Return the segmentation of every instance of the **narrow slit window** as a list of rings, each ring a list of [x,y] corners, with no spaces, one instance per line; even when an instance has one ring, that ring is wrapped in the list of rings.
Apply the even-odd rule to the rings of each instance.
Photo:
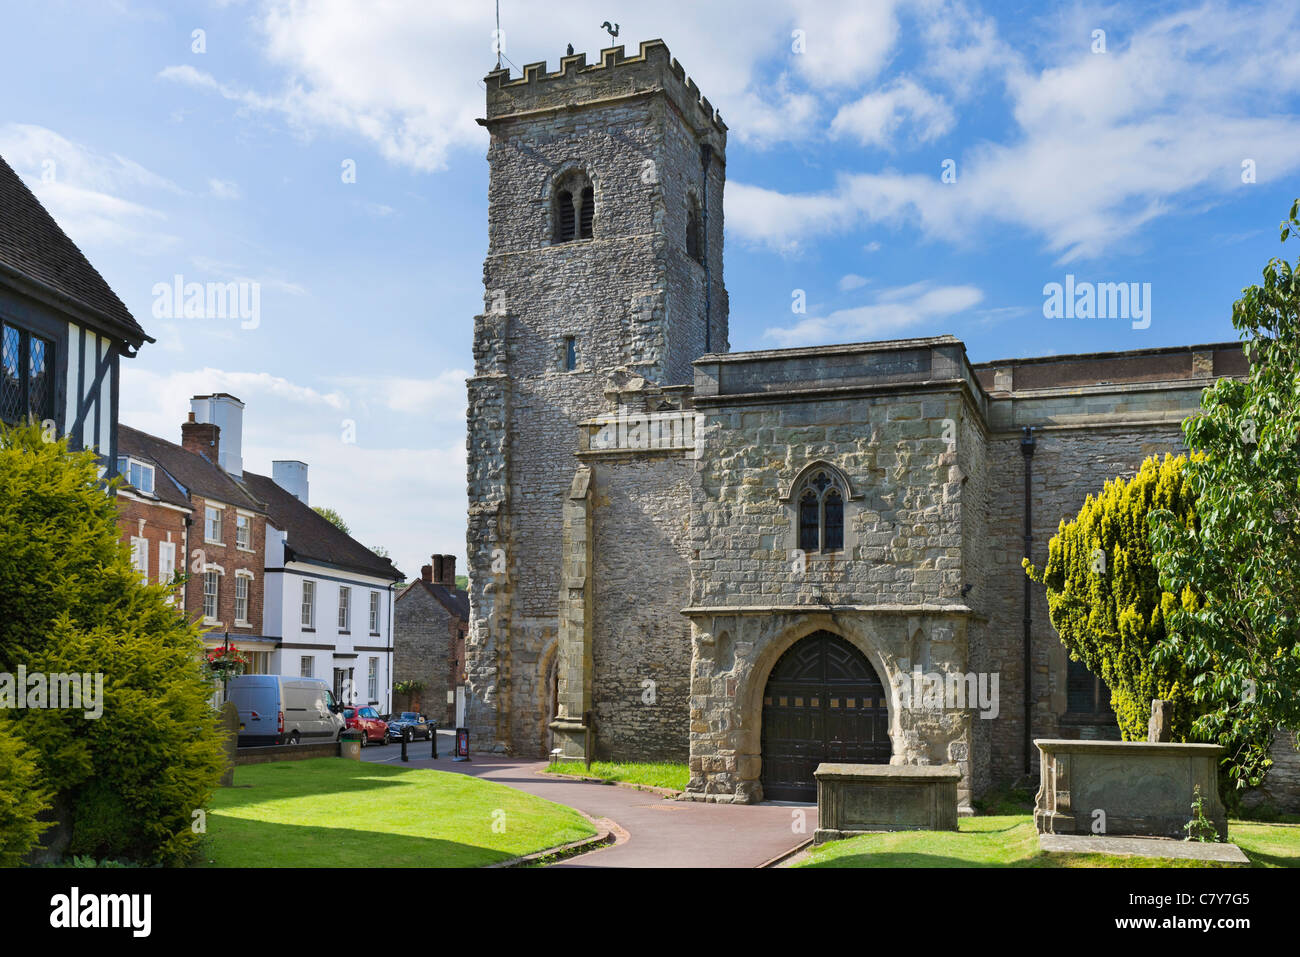
[[[564,352],[563,363],[565,371],[574,371],[576,368],[576,346],[575,337],[570,336],[564,338]]]
[[[686,251],[688,256],[698,262],[703,262],[702,226],[699,206],[697,201],[691,197],[687,215],[686,238]]]

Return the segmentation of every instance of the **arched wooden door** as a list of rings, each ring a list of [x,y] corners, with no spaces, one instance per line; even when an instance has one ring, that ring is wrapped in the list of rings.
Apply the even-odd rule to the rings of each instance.
[[[866,657],[843,637],[821,630],[797,642],[778,661],[767,681],[762,708],[762,781],[765,798],[776,800],[816,801],[815,769],[821,762],[888,763],[892,752],[888,731],[888,708],[884,687]]]

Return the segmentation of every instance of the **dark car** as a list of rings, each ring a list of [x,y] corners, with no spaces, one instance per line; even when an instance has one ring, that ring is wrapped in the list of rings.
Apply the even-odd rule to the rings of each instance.
[[[409,727],[412,739],[428,740],[434,732],[434,726],[421,714],[410,712],[403,712],[390,718],[388,725],[387,736],[389,740],[400,741],[404,732]]]

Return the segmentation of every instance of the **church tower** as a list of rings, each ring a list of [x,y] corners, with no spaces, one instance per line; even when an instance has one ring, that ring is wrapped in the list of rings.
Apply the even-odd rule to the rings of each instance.
[[[545,749],[555,693],[547,664],[554,662],[562,594],[587,568],[562,566],[565,504],[578,471],[579,425],[610,409],[610,397],[628,388],[688,386],[695,358],[728,350],[728,302],[723,280],[723,198],[726,126],[660,40],[652,40],[629,57],[622,46],[602,50],[599,64],[587,65],[585,54],[565,56],[554,74],[542,63],[528,64],[518,79],[502,68],[486,76],[489,147],[489,244],[484,266],[485,308],[475,320],[475,373],[468,383],[468,545],[471,621],[467,654],[472,747],[535,755]]]

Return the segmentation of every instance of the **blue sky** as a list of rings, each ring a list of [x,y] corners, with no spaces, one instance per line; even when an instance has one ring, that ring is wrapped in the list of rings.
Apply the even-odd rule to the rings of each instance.
[[[660,36],[728,122],[725,281],[730,294],[732,350],[953,333],[965,341],[972,360],[1231,340],[1230,304],[1279,250],[1276,225],[1300,189],[1300,12],[1294,4],[1070,4],[760,0],[640,4],[502,1],[505,54],[513,64],[558,60],[568,42],[591,59],[610,41],[598,24],[612,16],[629,50]],[[487,178],[482,76],[494,65],[492,2],[194,2],[43,2],[10,9],[0,44],[0,153],[19,171],[157,341],[123,366],[122,421],[177,441],[190,394],[226,390],[245,400],[245,467],[268,474],[273,457],[308,461],[314,503],[336,507],[364,543],[384,545],[409,575],[435,551],[464,555],[464,380],[471,367],[472,317],[481,310]],[[1081,281],[1150,283],[1151,325],[1138,330],[1126,319],[1045,319],[1043,286],[1069,274]],[[154,288],[180,274],[188,282],[257,282],[259,321],[156,317]],[[807,311],[791,311],[799,289]]]

